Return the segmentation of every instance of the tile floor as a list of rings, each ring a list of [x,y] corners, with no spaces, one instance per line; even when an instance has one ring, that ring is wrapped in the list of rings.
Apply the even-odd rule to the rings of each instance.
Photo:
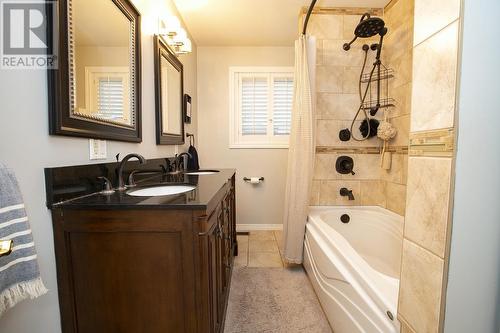
[[[252,231],[247,235],[237,235],[239,255],[235,259],[235,266],[260,267],[266,267],[270,268],[275,267],[285,267],[281,254],[282,242],[282,230],[277,230],[275,231]]]

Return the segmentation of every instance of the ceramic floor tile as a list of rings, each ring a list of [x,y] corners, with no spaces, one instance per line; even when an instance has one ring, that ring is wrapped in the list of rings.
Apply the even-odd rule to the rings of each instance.
[[[279,249],[281,250],[283,247],[283,231],[281,230],[277,230],[273,232]]]
[[[239,246],[248,246],[249,236],[247,235],[237,235],[237,241]]]
[[[249,252],[248,267],[283,267],[282,261],[279,252]]]
[[[249,242],[249,252],[278,252],[278,248],[276,240],[259,240],[251,239]]]
[[[251,231],[249,235],[249,239],[252,240],[274,240],[274,235],[272,231]]]
[[[247,251],[243,252],[239,251],[238,256],[234,257],[234,266],[237,267],[241,267],[248,266],[248,253]]]

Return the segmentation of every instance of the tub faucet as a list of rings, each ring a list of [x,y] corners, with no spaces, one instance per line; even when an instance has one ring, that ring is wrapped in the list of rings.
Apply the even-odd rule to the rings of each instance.
[[[354,196],[352,192],[353,191],[346,188],[341,188],[340,191],[340,195],[343,196],[347,196],[349,200],[355,200]]]

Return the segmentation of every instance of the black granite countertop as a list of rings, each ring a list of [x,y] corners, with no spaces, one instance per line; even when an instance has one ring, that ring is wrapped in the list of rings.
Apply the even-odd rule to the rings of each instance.
[[[149,209],[153,208],[160,209],[180,209],[199,210],[206,209],[219,191],[225,185],[235,172],[233,169],[219,169],[217,173],[208,175],[187,175],[183,174],[171,175],[160,175],[151,177],[141,181],[138,186],[125,191],[116,191],[110,195],[106,195],[97,193],[79,198],[65,201],[55,206],[67,209]],[[161,185],[193,185],[197,187],[194,190],[180,194],[160,196],[143,197],[131,196],[127,192],[147,187],[158,186]]]
[[[217,194],[231,178],[235,173],[235,169],[214,169],[220,172],[206,175],[190,175],[182,173],[174,174],[164,174],[160,172],[152,172],[137,176],[137,186],[124,191],[116,191],[111,195],[100,194],[102,185],[96,180],[98,176],[108,176],[114,185],[115,163],[101,164],[71,167],[51,168],[45,169],[47,193],[47,206],[51,208],[78,209],[164,209],[189,210],[205,210],[211,205]],[[192,185],[197,187],[193,190],[188,192],[173,195],[140,197],[127,194],[127,192],[143,188],[161,185]],[[146,167],[131,163],[134,169],[141,169],[150,170],[151,163]],[[158,159],[153,161],[157,164],[162,160]]]

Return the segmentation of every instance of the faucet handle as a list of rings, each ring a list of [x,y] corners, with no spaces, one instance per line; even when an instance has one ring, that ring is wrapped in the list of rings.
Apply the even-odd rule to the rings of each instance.
[[[103,181],[104,185],[102,186],[104,187],[102,191],[99,193],[106,195],[108,195],[114,193],[114,190],[112,189],[111,182],[107,177],[101,176],[96,178],[100,179],[99,180]]]
[[[135,183],[134,176],[139,170],[133,170],[129,175],[128,179],[128,183],[127,187],[135,187],[138,185]]]

